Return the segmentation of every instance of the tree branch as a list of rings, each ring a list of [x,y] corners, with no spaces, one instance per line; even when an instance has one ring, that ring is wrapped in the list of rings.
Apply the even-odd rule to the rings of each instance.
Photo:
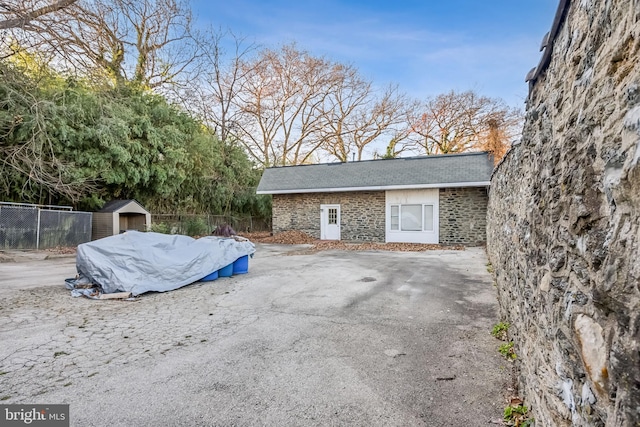
[[[78,0],[59,0],[58,2],[35,10],[30,12],[23,12],[19,11],[13,12],[18,16],[17,18],[0,21],[0,30],[23,27],[32,21],[42,16],[62,9],[76,2]]]

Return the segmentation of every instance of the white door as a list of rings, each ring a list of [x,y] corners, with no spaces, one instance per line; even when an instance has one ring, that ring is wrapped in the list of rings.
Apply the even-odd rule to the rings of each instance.
[[[340,205],[321,205],[321,240],[340,240]]]

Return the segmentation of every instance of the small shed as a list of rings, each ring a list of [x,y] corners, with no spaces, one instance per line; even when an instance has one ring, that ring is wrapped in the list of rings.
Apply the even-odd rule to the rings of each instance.
[[[151,214],[141,205],[135,200],[114,200],[109,202],[99,211],[93,214],[92,225],[92,238],[94,240],[118,234],[128,230],[146,231],[151,226]]]

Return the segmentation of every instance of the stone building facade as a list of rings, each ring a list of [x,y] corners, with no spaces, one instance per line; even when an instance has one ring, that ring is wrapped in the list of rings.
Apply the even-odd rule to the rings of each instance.
[[[444,244],[484,245],[486,241],[487,209],[488,203],[488,189],[481,187],[463,187],[461,188],[440,188],[439,193],[440,216],[439,223],[440,242]]]
[[[353,192],[286,194],[273,194],[273,233],[291,230],[300,230],[316,238],[320,238],[320,204],[339,204],[341,208],[341,222],[342,240],[358,242],[385,242],[386,219],[385,212],[386,191],[363,191]],[[488,199],[488,190],[483,187],[462,187],[458,188],[440,188],[439,193],[439,228],[440,244],[483,245],[486,240],[486,218]]]
[[[542,64],[532,77],[522,142],[513,148],[495,171],[491,181],[487,248],[490,261],[494,266],[502,315],[512,325],[510,331],[519,358],[521,390],[539,426],[640,426],[640,166],[640,2],[618,0],[583,1],[562,0]]]
[[[341,204],[341,226],[342,240],[368,242],[385,242],[385,191],[375,191],[373,192],[346,192],[324,193],[288,194],[274,194],[272,206],[272,229],[274,233],[292,230],[300,230],[316,238],[320,239],[320,213],[319,209],[321,204]]]

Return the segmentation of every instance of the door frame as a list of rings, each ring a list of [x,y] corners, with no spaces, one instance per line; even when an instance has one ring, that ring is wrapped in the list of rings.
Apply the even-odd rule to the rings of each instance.
[[[320,240],[341,240],[341,211],[340,204],[320,204]],[[329,227],[328,220],[328,213],[330,208],[337,208],[337,222],[338,234],[337,239],[327,239],[326,236],[327,232],[326,227]]]

